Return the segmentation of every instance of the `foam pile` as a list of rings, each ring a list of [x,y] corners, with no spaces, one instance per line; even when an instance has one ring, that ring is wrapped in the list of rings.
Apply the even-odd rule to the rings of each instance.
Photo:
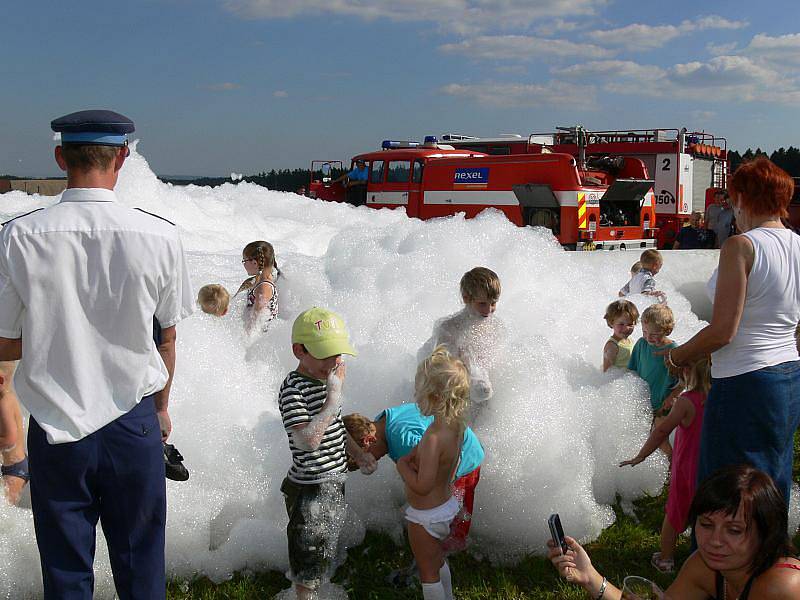
[[[492,379],[495,394],[474,425],[488,455],[477,491],[473,550],[498,561],[514,561],[526,553],[543,553],[549,513],[558,511],[569,534],[592,539],[615,520],[610,505],[618,495],[624,501],[661,490],[669,465],[658,455],[635,468],[618,469],[617,462],[634,456],[649,431],[650,415],[646,386],[632,374],[600,373],[601,349],[610,332],[601,316],[627,279],[634,253],[566,253],[546,230],[514,227],[500,214],[489,210],[471,221],[459,216],[427,222],[407,218],[402,211],[374,210],[321,202],[244,183],[213,188],[175,187],[159,182],[135,147],[116,188],[121,202],[159,214],[179,226],[195,287],[218,281],[235,292],[245,275],[240,263],[242,246],[258,238],[272,242],[284,277],[278,281],[280,312],[267,334],[247,340],[242,331],[240,294],[227,317],[218,319],[199,313],[178,326],[178,366],[170,404],[174,430],[171,440],[180,449],[192,474],[188,483],[168,482],[167,564],[171,578],[204,574],[221,581],[237,570],[286,569],[285,510],[279,487],[291,460],[276,404],[278,385],[295,364],[289,344],[292,319],[302,310],[317,304],[338,311],[346,321],[359,356],[348,363],[344,409],[374,416],[383,408],[411,400],[417,352],[430,335],[435,320],[461,308],[457,285],[462,273],[479,264],[497,271],[504,286],[496,317],[506,323],[507,338],[501,342]],[[401,536],[403,493],[398,475],[388,457],[372,477],[354,473],[348,481],[349,543],[359,543],[366,526]],[[0,597],[17,598],[38,594],[41,585],[30,511],[0,505]],[[678,320],[673,338],[682,342],[704,325],[694,313],[705,309],[701,285],[717,262],[714,252],[669,253],[659,279]],[[5,195],[1,214],[14,215],[55,201],[14,192]],[[97,598],[114,597],[108,561],[102,542],[97,551]]]

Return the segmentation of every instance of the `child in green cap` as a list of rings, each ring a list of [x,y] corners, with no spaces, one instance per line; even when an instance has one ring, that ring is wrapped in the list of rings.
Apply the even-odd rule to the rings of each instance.
[[[348,436],[341,417],[341,393],[346,370],[342,355],[356,356],[341,316],[325,309],[314,307],[300,314],[295,321],[292,330],[292,350],[299,362],[297,368],[288,374],[280,388],[279,407],[292,455],[292,465],[281,486],[289,518],[287,529],[290,569],[288,577],[294,583],[297,599],[304,600],[317,598],[317,590],[330,577],[340,532],[344,524],[345,512],[344,484],[347,468],[347,451],[354,457],[362,471],[373,472],[376,466],[374,457],[363,450]]]

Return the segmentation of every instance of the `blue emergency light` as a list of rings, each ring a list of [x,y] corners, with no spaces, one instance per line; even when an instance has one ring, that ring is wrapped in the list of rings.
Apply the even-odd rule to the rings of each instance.
[[[425,136],[424,140],[424,144],[427,145],[435,145],[439,142],[437,137],[433,135],[428,135],[430,136]]]
[[[419,147],[421,143],[414,141],[386,140],[384,140],[381,145],[382,149],[407,148]]]

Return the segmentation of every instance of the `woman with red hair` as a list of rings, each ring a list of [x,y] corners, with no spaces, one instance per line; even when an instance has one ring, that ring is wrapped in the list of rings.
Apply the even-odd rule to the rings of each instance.
[[[788,505],[792,472],[794,433],[800,423],[800,363],[794,333],[800,317],[800,237],[784,227],[781,220],[793,195],[794,182],[786,173],[764,157],[740,165],[729,184],[732,206],[741,235],[731,236],[720,250],[719,264],[708,285],[714,303],[711,322],[686,343],[671,350],[664,359],[672,367],[685,366],[704,354],[712,353],[712,385],[705,407],[698,471],[698,481],[725,465],[746,463],[764,471],[772,477]]]

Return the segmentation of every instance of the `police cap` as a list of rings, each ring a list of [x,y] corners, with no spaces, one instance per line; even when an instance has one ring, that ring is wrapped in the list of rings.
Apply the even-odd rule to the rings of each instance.
[[[125,146],[127,142],[127,134],[135,130],[133,121],[118,113],[108,110],[86,110],[72,113],[51,121],[51,130],[61,133],[61,144],[105,145],[110,146]]]

